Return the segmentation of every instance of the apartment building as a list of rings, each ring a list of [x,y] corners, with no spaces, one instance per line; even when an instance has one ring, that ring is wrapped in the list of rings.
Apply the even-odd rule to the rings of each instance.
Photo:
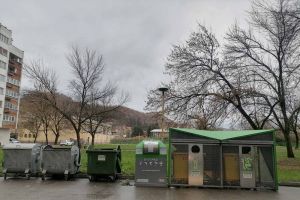
[[[20,95],[20,84],[22,73],[22,65],[24,53],[23,51],[12,45],[13,40],[12,37],[12,31],[7,28],[0,23],[0,128],[8,128],[12,133],[16,132],[17,126],[19,109]]]

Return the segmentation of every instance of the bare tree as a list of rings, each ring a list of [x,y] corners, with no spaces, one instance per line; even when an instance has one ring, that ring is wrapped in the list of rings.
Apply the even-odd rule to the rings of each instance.
[[[53,109],[51,115],[51,119],[50,128],[55,137],[54,144],[57,144],[58,142],[59,136],[60,138],[61,131],[64,127],[65,123],[66,124],[64,116],[58,112],[56,111],[58,110]]]
[[[91,144],[92,145],[94,145],[95,141],[95,137],[98,132],[99,132],[99,128],[103,127],[103,122],[111,117],[112,114],[122,105],[127,101],[128,97],[125,95],[121,96],[121,98],[117,99],[117,102],[115,99],[117,90],[116,86],[110,85],[112,84],[107,84],[104,88],[104,89],[100,91],[98,90],[94,90],[94,93],[98,93],[96,96],[100,97],[96,99],[88,104],[87,111],[89,118],[85,121],[83,125],[83,129],[90,134],[92,139]]]
[[[165,86],[170,88],[166,99],[167,109],[174,112],[191,113],[199,114],[199,109],[194,110],[202,104],[198,101],[205,98],[203,108],[208,108],[214,104],[220,104],[215,107],[220,108],[218,113],[226,117],[226,113],[236,113],[242,116],[250,125],[254,129],[261,129],[271,114],[272,107],[268,107],[267,113],[260,121],[256,121],[252,114],[255,108],[252,103],[253,95],[259,102],[265,102],[265,97],[258,93],[256,88],[249,84],[250,80],[247,74],[243,73],[244,68],[240,68],[234,60],[229,60],[221,56],[221,49],[219,44],[213,33],[209,32],[206,27],[199,25],[199,30],[193,33],[184,45],[175,45],[169,57],[166,66],[167,73],[172,77],[172,81]],[[148,107],[155,108],[159,103],[158,93],[151,91],[148,97]]]
[[[273,102],[272,105],[276,104],[275,109],[272,109],[272,114],[278,126],[283,133],[287,146],[287,151],[288,157],[294,157],[290,138],[291,126],[291,121],[292,117],[300,108],[299,106],[289,112],[287,100],[289,96],[299,92],[300,72],[300,14],[299,1],[283,0],[275,0],[273,1],[254,1],[250,13],[250,25],[249,30],[245,30],[237,25],[233,26],[227,35],[226,56],[238,63],[246,69],[243,73],[250,77],[255,78],[262,87],[259,93],[263,95],[269,102]]]
[[[35,144],[37,140],[37,138],[41,129],[42,123],[39,117],[31,113],[27,113],[22,116],[23,120],[21,123],[21,126],[26,129],[33,133],[34,141]]]
[[[298,149],[299,149],[299,135],[298,131],[299,127],[299,120],[298,122],[299,116],[299,110],[294,116],[291,123],[292,130],[295,136],[295,144],[296,142],[295,148]]]
[[[76,134],[78,147],[81,148],[81,142],[80,133],[82,130],[83,124],[89,119],[102,113],[103,111],[90,112],[89,105],[94,102],[103,98],[109,90],[108,91],[107,85],[101,86],[99,85],[102,80],[104,67],[102,55],[99,55],[96,51],[89,49],[82,50],[76,47],[73,47],[70,54],[66,57],[72,70],[73,78],[69,83],[70,99],[66,96],[62,99],[62,95],[58,93],[57,84],[57,80],[55,72],[45,68],[41,62],[34,62],[27,66],[26,67],[26,75],[34,81],[36,90],[40,92],[40,97],[58,111],[72,126]]]

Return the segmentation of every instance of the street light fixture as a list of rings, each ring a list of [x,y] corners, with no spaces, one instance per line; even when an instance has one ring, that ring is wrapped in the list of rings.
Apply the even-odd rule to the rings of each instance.
[[[157,89],[162,92],[162,109],[161,118],[162,116],[161,122],[162,120],[161,124],[162,134],[164,131],[164,114],[165,110],[164,106],[165,102],[165,92],[169,91],[168,90],[168,88],[164,87],[159,88]]]

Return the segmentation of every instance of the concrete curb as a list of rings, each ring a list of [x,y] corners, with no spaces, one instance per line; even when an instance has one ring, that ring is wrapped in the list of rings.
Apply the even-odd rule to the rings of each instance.
[[[78,173],[74,175],[74,178],[78,178],[87,179],[89,178],[89,175],[85,173]],[[132,175],[120,175],[119,179],[124,180],[134,180],[134,176]],[[42,177],[39,175],[33,175],[30,177]],[[4,174],[0,173],[0,177],[3,177],[3,175]],[[25,177],[25,175],[20,175],[20,177]]]
[[[295,187],[300,187],[300,182],[282,182],[278,184],[280,185],[278,186],[282,186]]]
[[[300,187],[300,182],[283,182],[279,183],[279,186],[294,187]],[[79,173],[75,175],[74,174],[74,178],[78,178],[87,179],[90,177],[87,174],[83,173]],[[136,178],[132,175],[121,175],[120,178],[122,180],[133,180]],[[0,174],[0,177],[3,177],[3,174]],[[34,177],[41,177],[39,176],[31,176]]]

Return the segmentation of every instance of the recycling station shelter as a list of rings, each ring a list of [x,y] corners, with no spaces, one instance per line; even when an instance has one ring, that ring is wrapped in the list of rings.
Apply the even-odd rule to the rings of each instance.
[[[214,131],[179,128],[171,128],[169,131],[169,153],[168,160],[169,166],[168,170],[169,186],[186,186],[207,187],[236,188],[250,188],[254,189],[261,188],[265,188],[274,190],[278,189],[276,161],[275,141],[274,130],[254,130],[232,131]]]

